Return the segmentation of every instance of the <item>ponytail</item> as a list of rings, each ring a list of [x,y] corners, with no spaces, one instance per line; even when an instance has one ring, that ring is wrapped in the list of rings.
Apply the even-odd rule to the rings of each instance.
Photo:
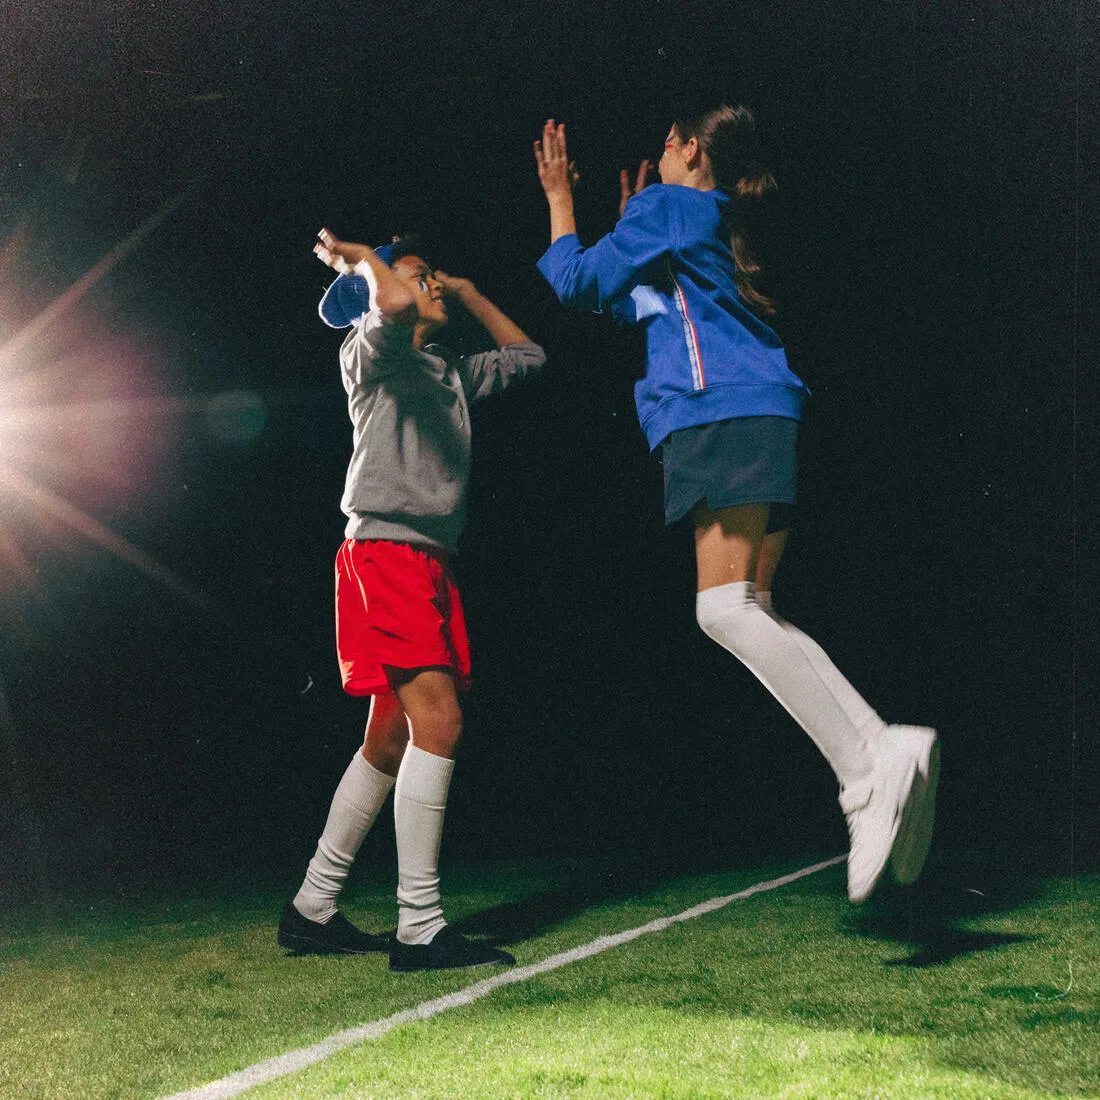
[[[762,201],[769,193],[777,188],[776,180],[769,170],[756,162],[749,162],[742,167],[742,174],[737,179],[732,188],[731,197],[745,201]]]
[[[778,312],[773,298],[760,290],[755,281],[764,275],[758,256],[758,245],[761,232],[759,213],[761,205],[777,187],[775,179],[767,169],[755,163],[750,163],[744,167],[744,175],[739,176],[730,193],[731,207],[727,220],[730,229],[731,247],[734,263],[734,280],[740,297],[753,312],[766,316],[773,316]]]
[[[746,306],[758,315],[771,316],[777,313],[775,300],[758,287],[764,272],[758,257],[763,228],[762,210],[766,200],[777,188],[776,180],[770,171],[756,160],[755,118],[749,108],[724,105],[697,115],[675,119],[674,127],[684,142],[694,136],[707,157],[717,187],[728,194],[731,200],[726,217],[734,266],[734,280],[740,297]]]

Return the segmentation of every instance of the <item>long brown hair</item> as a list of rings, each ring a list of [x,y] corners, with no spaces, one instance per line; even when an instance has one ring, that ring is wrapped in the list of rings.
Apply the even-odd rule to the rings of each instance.
[[[731,197],[727,220],[734,263],[734,279],[740,296],[747,306],[758,314],[771,316],[777,313],[775,300],[759,287],[764,272],[758,257],[761,233],[760,214],[764,201],[778,186],[771,172],[758,161],[754,114],[748,107],[723,105],[699,113],[676,118],[673,124],[682,142],[695,137],[708,159],[716,185]]]

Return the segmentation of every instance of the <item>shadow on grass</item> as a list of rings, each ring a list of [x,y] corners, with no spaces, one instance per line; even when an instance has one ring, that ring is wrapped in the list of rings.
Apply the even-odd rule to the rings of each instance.
[[[846,923],[846,931],[852,935],[913,946],[914,950],[907,957],[889,961],[885,965],[921,968],[941,965],[961,957],[1043,938],[1032,934],[968,929],[970,922],[1001,914],[1008,914],[1031,903],[1041,893],[1045,880],[1037,875],[1022,874],[1019,860],[1008,860],[980,852],[960,852],[932,862],[917,885],[903,889],[893,886],[882,886],[866,906],[852,911]]]
[[[513,944],[537,937],[585,910],[646,893],[671,880],[711,874],[736,873],[738,868],[731,865],[728,853],[711,853],[696,851],[689,857],[682,852],[671,853],[653,852],[631,859],[578,861],[575,879],[566,886],[542,891],[468,915],[453,923],[459,931],[485,939],[496,946]],[[819,855],[789,861],[792,868],[812,863],[823,857]]]

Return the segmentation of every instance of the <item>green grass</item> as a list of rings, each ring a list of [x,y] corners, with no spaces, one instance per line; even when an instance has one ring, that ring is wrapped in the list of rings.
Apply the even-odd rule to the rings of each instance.
[[[843,868],[836,868],[496,992],[474,1005],[403,1027],[247,1094],[256,1097],[593,1097],[597,1096],[970,1097],[1100,1096],[1100,1003],[1096,973],[1100,932],[1100,876],[1013,886],[994,896],[966,893],[957,873],[930,874],[923,886],[855,910],[844,899]],[[14,915],[0,940],[0,1097],[151,1097],[194,1086],[473,983],[490,971],[391,976],[382,957],[285,959],[273,941],[280,895],[135,903],[71,903]],[[797,865],[684,877],[610,876],[591,866],[557,865],[451,869],[444,880],[449,916],[468,930],[509,942],[522,965],[774,876]],[[345,910],[368,928],[392,925],[394,907],[388,873],[369,868],[350,893]]]

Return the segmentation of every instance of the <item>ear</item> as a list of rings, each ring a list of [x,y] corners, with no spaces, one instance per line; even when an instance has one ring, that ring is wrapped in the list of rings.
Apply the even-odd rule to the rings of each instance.
[[[685,142],[682,142],[681,149],[687,167],[691,170],[701,166],[702,151],[698,141],[697,137],[693,136]]]

